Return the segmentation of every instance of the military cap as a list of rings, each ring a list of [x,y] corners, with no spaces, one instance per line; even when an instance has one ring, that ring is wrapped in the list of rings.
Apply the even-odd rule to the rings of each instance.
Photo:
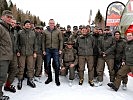
[[[82,29],[84,27],[81,25],[80,24],[79,29]]]
[[[74,42],[72,41],[67,41],[66,44],[69,45],[74,45]]]
[[[67,25],[67,28],[71,28],[71,26],[69,25]]]
[[[27,19],[26,21],[25,19],[24,25],[27,23],[31,23],[31,21]]]
[[[109,31],[111,29],[109,27],[105,27],[104,31]]]
[[[78,30],[78,27],[77,26],[73,26],[73,30]]]
[[[7,16],[13,17],[13,16],[12,12],[8,10],[4,10],[2,13],[2,16],[8,15]]]

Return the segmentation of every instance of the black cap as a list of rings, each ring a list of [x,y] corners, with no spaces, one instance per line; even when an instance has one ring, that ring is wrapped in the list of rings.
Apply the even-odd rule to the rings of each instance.
[[[31,21],[29,20],[25,20],[24,25],[27,23],[31,23]]]
[[[67,25],[67,28],[71,28],[71,26],[69,25]]]
[[[73,26],[73,30],[78,30],[78,27],[77,26]]]

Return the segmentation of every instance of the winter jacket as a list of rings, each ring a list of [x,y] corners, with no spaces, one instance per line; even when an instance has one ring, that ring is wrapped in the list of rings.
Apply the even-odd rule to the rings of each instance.
[[[104,34],[104,36],[100,37],[98,41],[98,47],[99,53],[99,57],[102,57],[103,53],[104,51],[106,55],[106,58],[113,59],[114,59],[114,55],[115,51],[114,53],[116,47],[116,43],[114,38],[112,37],[111,33],[106,33],[108,34]]]
[[[37,52],[36,50],[37,54],[42,54],[43,50],[42,52],[42,41],[43,43],[42,38],[42,34],[37,32],[35,32],[36,36],[37,44]]]
[[[92,36],[88,34],[88,35],[85,36],[81,35],[77,38],[76,45],[76,46],[78,49],[78,56],[93,56],[93,49],[95,44],[94,40]]]
[[[63,37],[61,31],[59,31],[59,30],[55,28],[52,30],[51,31],[49,27],[46,27],[48,28],[44,31],[43,36],[43,42],[44,40],[43,45],[43,50],[45,50],[47,48],[53,49],[57,49],[62,50],[63,48]]]
[[[123,55],[126,42],[125,40],[121,38],[120,40],[116,40],[116,44],[115,55],[115,60],[119,61],[123,61],[122,60]]]
[[[13,50],[12,43],[10,35],[10,25],[9,25],[3,21],[1,19],[0,21],[0,61],[3,60],[12,60],[13,54]]]
[[[16,30],[13,28],[11,28],[11,30],[10,34],[12,42],[13,48],[13,52],[15,55],[18,49],[17,41],[18,35],[17,30]]]
[[[29,56],[33,54],[33,53],[37,51],[37,44],[35,43],[37,43],[36,39],[35,32],[30,29],[26,29],[24,28],[19,32],[18,37],[18,50],[19,48],[18,52],[19,51],[21,55],[25,56]]]
[[[133,66],[133,39],[132,41],[128,41],[126,44],[125,49],[125,59],[126,65],[131,66]]]
[[[70,49],[70,48],[65,47],[63,50],[62,54],[61,55],[61,59],[63,59],[63,64],[64,62],[65,66],[69,66],[71,64],[77,65],[78,61],[77,50],[73,48]],[[61,65],[62,65],[62,64],[61,63]]]

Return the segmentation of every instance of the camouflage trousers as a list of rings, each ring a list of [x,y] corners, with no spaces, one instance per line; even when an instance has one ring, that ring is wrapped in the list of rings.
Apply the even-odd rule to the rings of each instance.
[[[27,74],[28,78],[33,78],[34,76],[34,71],[33,60],[33,56],[31,55],[29,56],[20,56],[19,59],[19,66],[18,70],[19,70],[18,74],[18,78],[19,80],[23,79],[23,76],[25,67],[25,63],[27,63]]]
[[[88,81],[92,81],[94,76],[94,70],[93,66],[94,62],[93,56],[79,56],[79,77],[80,79],[84,79],[84,75],[85,65],[87,62],[88,72]]]
[[[8,60],[4,60],[0,61],[0,97],[3,95],[2,88],[5,81],[6,81],[8,68],[10,61]]]
[[[34,57],[33,64],[35,71],[35,76],[37,77],[41,74],[42,70],[42,66],[43,62],[42,55],[41,54],[37,54],[37,57],[35,59]]]
[[[114,59],[102,58],[98,58],[97,68],[98,80],[100,82],[104,81],[103,80],[103,77],[105,65],[105,61],[107,64],[107,65],[109,72],[110,78],[110,82],[114,82],[115,75],[114,68]]]
[[[13,58],[10,62],[9,66],[8,73],[7,83],[12,84],[14,80],[16,75],[18,72],[18,60],[16,54],[15,55],[14,53]]]
[[[128,78],[127,75],[130,71],[131,72],[133,73],[133,66],[129,66],[126,65],[122,66],[120,70],[118,72],[116,78],[114,82],[115,87],[118,88],[119,88],[119,87],[121,83],[122,79],[124,79]],[[127,82],[127,81],[126,80],[126,82]],[[126,84],[126,83],[125,82],[125,84]]]
[[[75,76],[75,65],[74,67],[70,67],[70,64],[72,64],[72,62],[68,63],[65,63],[63,68],[61,70],[61,74],[62,76],[66,76],[68,73],[69,71],[69,78],[70,80],[74,80]]]

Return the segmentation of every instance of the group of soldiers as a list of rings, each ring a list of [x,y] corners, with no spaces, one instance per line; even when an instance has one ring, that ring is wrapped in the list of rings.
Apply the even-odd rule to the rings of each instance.
[[[22,89],[23,82],[26,72],[27,78],[27,85],[35,89],[36,85],[34,82],[39,80],[42,75],[43,66],[44,64],[44,70],[47,75],[47,79],[44,84],[48,84],[53,81],[52,74],[51,65],[55,73],[55,82],[57,86],[60,86],[60,82],[59,75],[64,76],[69,75],[69,83],[72,87],[72,83],[75,78],[75,72],[79,73],[78,74],[79,80],[79,85],[82,85],[84,81],[84,76],[85,66],[87,63],[88,73],[88,82],[92,87],[97,86],[102,86],[103,82],[103,77],[104,73],[105,63],[106,62],[109,71],[110,81],[107,85],[116,91],[118,90],[122,79],[122,86],[124,90],[126,89],[128,80],[128,76],[127,75],[129,71],[133,72],[133,41],[133,32],[129,30],[126,34],[126,38],[122,38],[120,32],[116,30],[113,34],[107,26],[104,30],[96,26],[92,31],[89,25],[86,26],[82,25],[73,27],[73,31],[71,31],[71,26],[68,24],[67,29],[55,25],[54,19],[49,19],[49,26],[47,26],[45,30],[40,26],[33,27],[30,20],[25,20],[22,27],[19,25],[22,23],[16,23],[16,19],[13,19],[12,12],[8,10],[4,10],[0,22],[0,100],[7,100],[10,98],[7,96],[3,96],[2,87],[5,82],[4,89],[5,91],[16,92],[15,86],[12,85],[12,84],[16,76],[18,78],[18,82],[17,86],[18,90]],[[53,58],[53,63],[51,63],[51,58]],[[8,72],[8,77],[6,77]]]

